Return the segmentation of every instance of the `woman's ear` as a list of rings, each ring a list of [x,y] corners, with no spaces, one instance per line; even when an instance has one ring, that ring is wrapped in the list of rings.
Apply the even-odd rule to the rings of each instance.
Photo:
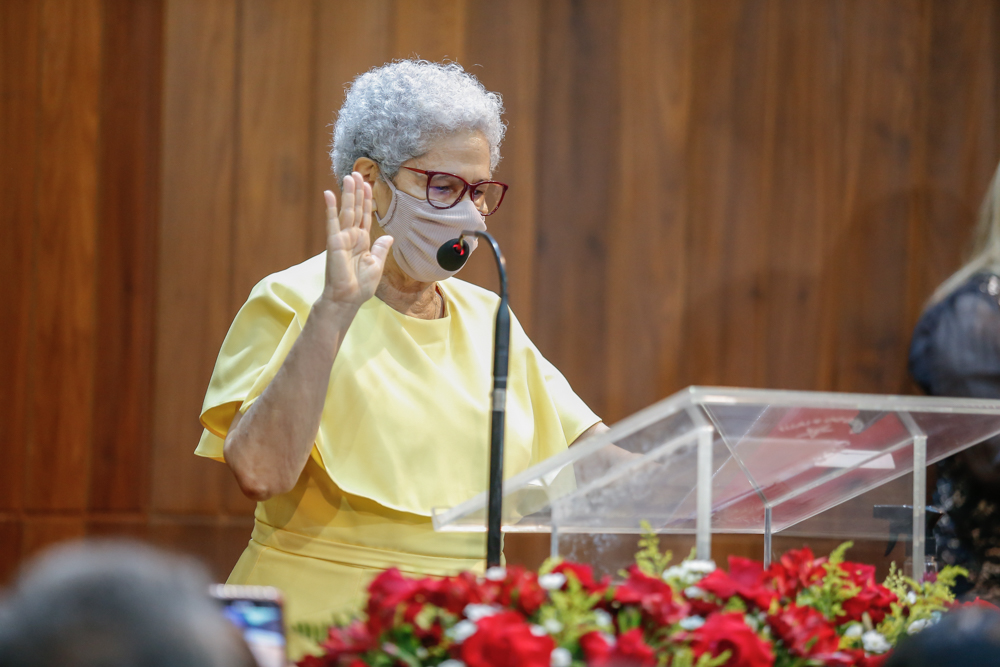
[[[374,188],[380,173],[379,165],[373,160],[367,157],[360,157],[355,162],[352,171],[360,173],[366,182]]]
[[[374,205],[375,211],[379,218],[384,217],[388,209],[392,194],[385,182],[380,176],[380,169],[378,164],[370,158],[364,157],[357,159],[353,166],[353,170],[361,174],[365,181],[371,185],[373,193]]]

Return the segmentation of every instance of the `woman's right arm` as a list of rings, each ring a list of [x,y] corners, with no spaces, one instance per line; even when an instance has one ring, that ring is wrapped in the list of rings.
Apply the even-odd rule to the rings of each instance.
[[[237,411],[224,442],[224,457],[244,494],[254,500],[261,501],[293,489],[308,459],[319,427],[334,361],[348,329],[361,305],[374,295],[393,239],[384,235],[371,245],[372,190],[357,172],[344,180],[342,205],[338,215],[336,199],[330,191],[324,192],[327,208],[327,257],[325,285],[322,295],[313,305],[302,331],[273,379],[258,399],[242,415]]]

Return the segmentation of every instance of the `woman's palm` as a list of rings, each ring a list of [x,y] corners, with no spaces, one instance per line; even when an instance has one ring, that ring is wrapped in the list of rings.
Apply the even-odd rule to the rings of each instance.
[[[327,208],[327,250],[325,298],[337,303],[359,305],[372,297],[381,277],[385,260],[392,242],[391,237],[381,237],[372,245],[370,241],[370,231],[373,205],[371,186],[364,182],[360,174],[355,173],[345,178],[340,209],[338,214],[336,197],[329,191],[325,192]]]

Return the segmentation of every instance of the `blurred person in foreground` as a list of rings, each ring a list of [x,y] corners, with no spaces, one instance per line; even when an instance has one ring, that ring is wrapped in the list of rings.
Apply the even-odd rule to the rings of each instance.
[[[998,166],[982,205],[975,231],[971,259],[936,289],[916,326],[910,348],[909,366],[912,376],[929,395],[1000,399],[1000,170]],[[956,592],[960,597],[977,596],[994,603],[1000,603],[1000,435],[938,463],[938,478],[935,500],[945,512],[935,529],[938,558],[946,565],[961,565],[970,571],[969,582],[960,582]]]
[[[970,606],[946,614],[940,622],[903,639],[882,667],[1000,667],[1000,613],[994,608]]]
[[[255,663],[237,630],[225,619],[217,603],[208,594],[209,581],[204,570],[191,560],[170,555],[136,543],[118,542],[86,542],[53,548],[29,564],[0,602],[0,667],[254,667]]]
[[[341,204],[327,191],[327,252],[261,280],[237,315],[220,351],[199,418],[205,429],[195,454],[226,462],[245,495],[257,502],[252,538],[228,579],[229,584],[271,585],[284,592],[288,626],[329,624],[334,615],[361,608],[367,582],[392,565],[413,576],[439,576],[483,568],[485,533],[434,533],[431,519],[432,509],[454,507],[487,489],[494,321],[499,296],[460,280],[437,264],[438,249],[467,230],[485,231],[503,202],[508,186],[493,179],[504,131],[501,99],[458,65],[408,60],[386,64],[359,76],[349,88],[336,120],[331,157],[335,174],[343,181]],[[606,427],[538,350],[512,315],[506,404],[505,477],[510,477]],[[296,658],[308,648],[296,632],[289,636],[289,652]],[[477,238],[468,237],[471,253]]]

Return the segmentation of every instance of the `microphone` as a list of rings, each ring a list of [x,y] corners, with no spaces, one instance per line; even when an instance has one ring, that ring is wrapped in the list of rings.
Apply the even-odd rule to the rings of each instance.
[[[491,427],[487,536],[487,568],[500,565],[503,466],[506,392],[509,361],[510,315],[508,303],[506,266],[504,258],[496,241],[489,233],[482,231],[466,231],[458,238],[448,241],[438,249],[437,258],[439,265],[447,271],[456,271],[464,265],[470,255],[470,247],[463,237],[476,236],[486,241],[491,248],[496,259],[500,286],[499,292],[500,300],[495,320],[494,335],[493,379]]]
[[[440,266],[448,271],[458,271],[466,262],[471,252],[469,244],[461,237],[449,241],[444,244],[438,249],[437,256],[437,261]]]

